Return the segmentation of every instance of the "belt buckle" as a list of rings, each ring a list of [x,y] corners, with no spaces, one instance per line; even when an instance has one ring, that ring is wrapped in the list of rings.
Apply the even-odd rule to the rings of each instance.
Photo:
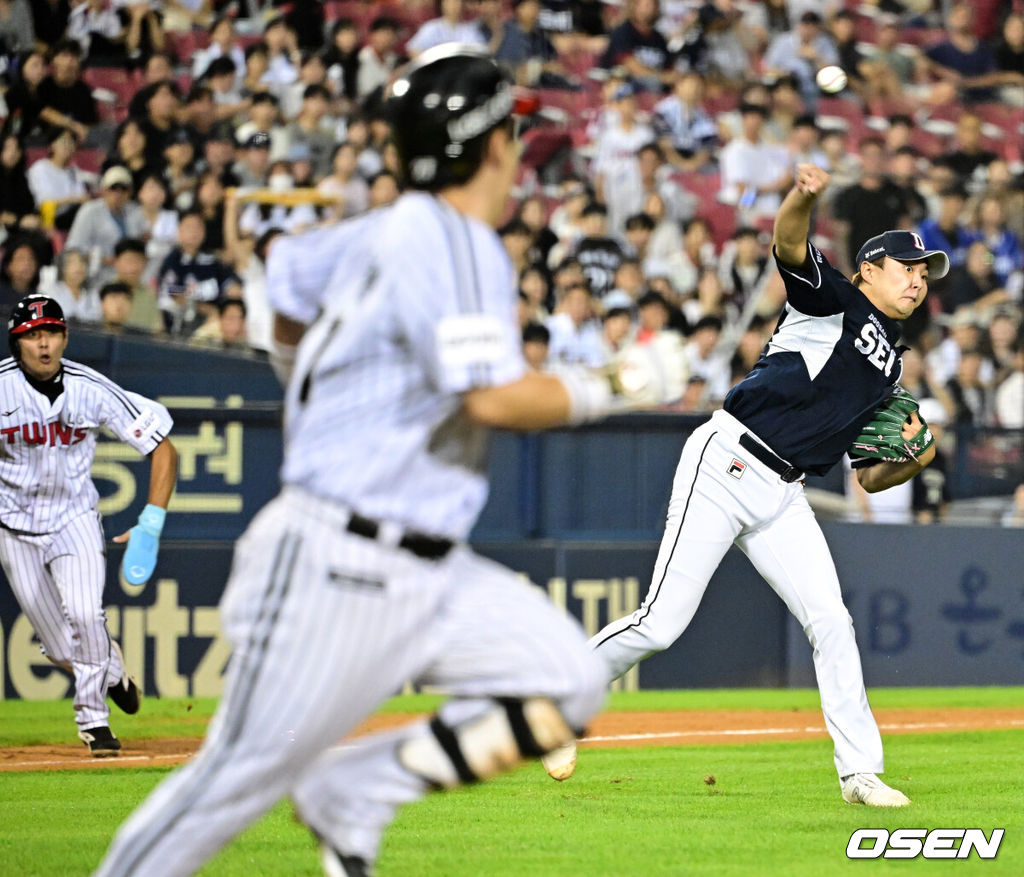
[[[786,483],[792,483],[798,480],[802,474],[801,471],[792,466],[787,466],[781,474],[780,472],[780,478]]]

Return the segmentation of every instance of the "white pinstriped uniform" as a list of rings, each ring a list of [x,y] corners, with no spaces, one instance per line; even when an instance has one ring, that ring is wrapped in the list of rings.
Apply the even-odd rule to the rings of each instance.
[[[45,654],[57,662],[71,665],[75,678],[75,715],[80,729],[107,724],[106,689],[123,677],[123,667],[107,631],[101,602],[105,577],[105,549],[97,506],[98,494],[90,476],[98,430],[105,427],[144,455],[150,453],[169,431],[173,422],[163,406],[123,389],[91,368],[63,359],[63,392],[53,401],[32,387],[16,362],[10,358],[0,362],[0,561],[12,590],[40,640]]]
[[[336,848],[372,861],[396,807],[424,795],[425,781],[399,766],[396,741],[429,733],[424,721],[342,750],[326,750],[407,680],[444,686],[457,696],[440,710],[443,721],[454,724],[488,708],[490,697],[551,696],[572,726],[582,727],[604,698],[603,669],[587,648],[581,628],[510,571],[476,555],[463,543],[487,497],[485,474],[487,432],[462,416],[460,394],[473,387],[507,384],[523,375],[511,264],[494,232],[429,195],[410,192],[392,206],[345,224],[274,242],[267,283],[274,310],[304,322],[317,318],[304,337],[287,397],[282,494],[261,511],[238,544],[232,572],[221,608],[224,626],[234,648],[224,699],[199,756],[161,785],[119,832],[98,875],[188,875],[282,796],[291,795],[305,821]],[[410,530],[457,542],[442,559],[424,559],[396,544]],[[383,522],[376,541],[347,531],[351,512]]]

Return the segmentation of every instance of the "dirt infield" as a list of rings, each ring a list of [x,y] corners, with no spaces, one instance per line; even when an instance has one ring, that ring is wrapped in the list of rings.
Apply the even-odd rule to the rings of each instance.
[[[582,743],[583,747],[605,748],[651,746],[746,744],[768,741],[825,738],[826,732],[821,713],[816,710],[779,711],[775,710],[695,711],[613,712],[603,714],[594,721]],[[11,748],[0,749],[0,772],[94,768],[170,766],[181,763],[194,753],[200,742],[197,738],[126,741],[120,758],[91,759],[81,744]],[[1024,727],[1024,708],[879,709],[874,712],[883,734],[928,733],[979,731]],[[410,715],[388,714],[374,717],[363,725],[357,733],[399,725],[413,719]]]

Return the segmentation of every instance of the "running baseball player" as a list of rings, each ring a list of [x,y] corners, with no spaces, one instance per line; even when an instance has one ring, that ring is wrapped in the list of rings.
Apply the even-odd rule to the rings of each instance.
[[[62,358],[69,337],[60,304],[44,295],[30,295],[14,305],[8,324],[11,357],[0,362],[0,564],[19,604],[33,626],[47,659],[72,673],[75,683],[74,709],[79,736],[95,757],[118,756],[122,744],[109,728],[107,696],[125,713],[136,713],[140,705],[140,689],[126,671],[119,646],[108,634],[102,603],[106,563],[97,492],[90,475],[99,429],[106,428],[151,460],[149,498],[136,526],[114,540],[128,543],[121,573],[130,584],[144,585],[155,567],[160,532],[175,478],[177,455],[167,436],[173,423],[164,406],[125,390],[89,367]]]
[[[386,102],[409,189],[394,204],[338,225],[276,240],[269,256],[268,289],[275,312],[279,368],[294,371],[286,392],[282,493],[260,512],[240,540],[221,608],[224,629],[234,648],[222,702],[198,757],[163,783],[118,832],[98,875],[188,875],[283,796],[291,795],[300,816],[320,840],[323,867],[328,875],[368,874],[397,807],[436,790],[488,778],[567,742],[599,708],[607,679],[579,626],[511,571],[474,554],[464,542],[487,497],[486,458],[488,428],[536,429],[597,418],[615,405],[608,378],[578,367],[558,376],[527,371],[520,348],[513,268],[495,232],[518,164],[515,112],[524,108],[496,63],[478,48],[449,44],[425,52],[393,82]],[[330,748],[407,680],[442,686],[454,695],[433,717],[335,749]],[[279,349],[302,332],[296,356]]]
[[[808,240],[810,212],[828,182],[828,174],[814,165],[799,165],[794,186],[779,209],[774,228],[774,254],[787,291],[787,302],[772,338],[751,373],[727,395],[723,406],[687,440],[675,475],[666,526],[649,591],[637,612],[606,625],[590,642],[606,667],[607,680],[616,679],[639,661],[670,646],[689,625],[713,573],[731,544],[739,546],[800,622],[811,643],[825,721],[834,742],[834,757],[844,801],[879,806],[904,806],[910,801],[876,777],[883,769],[882,741],[867,699],[851,618],[843,603],[835,566],[803,490],[804,474],[824,474],[849,451],[862,487],[873,493],[907,481],[931,462],[936,449],[911,397],[896,386],[901,373],[900,323],[924,301],[929,280],[944,277],[949,265],[945,252],[926,250],[918,234],[893,230],[866,241],[857,257],[859,271],[850,282]],[[575,744],[568,744],[545,758],[545,766],[555,779],[567,779],[575,767]]]

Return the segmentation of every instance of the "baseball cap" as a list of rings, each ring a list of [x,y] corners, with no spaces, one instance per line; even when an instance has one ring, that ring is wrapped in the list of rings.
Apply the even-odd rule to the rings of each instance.
[[[270,149],[270,136],[265,132],[259,131],[250,135],[243,144],[243,148],[248,149]]]
[[[131,173],[126,167],[116,165],[111,167],[103,173],[100,181],[100,185],[102,189],[112,188],[119,185],[127,188],[131,188],[133,182]]]
[[[926,250],[920,236],[915,232],[899,230],[892,230],[873,237],[864,243],[857,254],[856,263],[858,267],[865,261],[873,262],[884,255],[901,262],[914,262],[923,261],[927,263],[931,280],[943,278],[949,271],[949,259],[946,253],[941,250]]]
[[[612,100],[620,100],[637,95],[639,90],[636,84],[631,81],[627,81],[616,88],[612,96]]]

